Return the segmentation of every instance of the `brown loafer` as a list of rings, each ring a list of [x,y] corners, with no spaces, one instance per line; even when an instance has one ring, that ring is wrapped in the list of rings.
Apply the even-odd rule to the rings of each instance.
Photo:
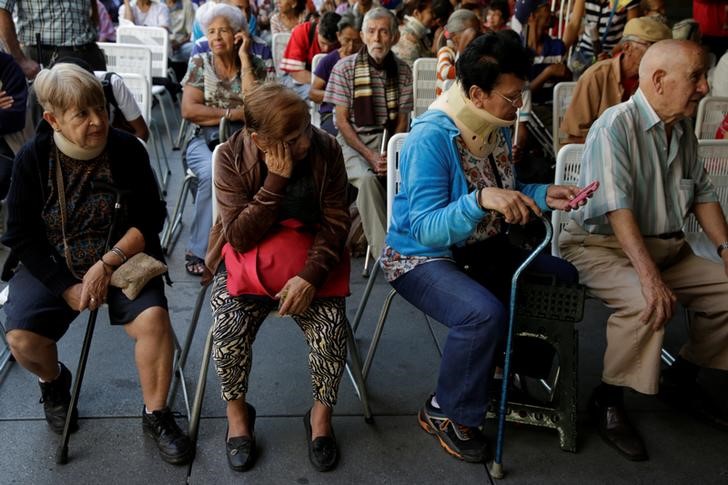
[[[629,420],[623,406],[605,406],[599,403],[595,395],[592,395],[589,404],[589,411],[600,435],[605,442],[616,450],[623,456],[629,460],[634,461],[644,461],[648,459],[647,452],[643,440],[636,429]]]

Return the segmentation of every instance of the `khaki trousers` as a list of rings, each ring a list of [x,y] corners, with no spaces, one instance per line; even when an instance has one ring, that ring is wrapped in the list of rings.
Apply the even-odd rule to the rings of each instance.
[[[581,283],[587,286],[589,293],[614,310],[607,323],[607,348],[604,356],[603,381],[612,385],[629,387],[646,394],[657,394],[660,371],[660,357],[665,328],[655,331],[638,321],[645,304],[638,276],[615,236],[590,235],[572,221],[564,229],[559,240],[562,256],[578,269]],[[663,280],[674,292],[680,303],[694,312],[689,331],[689,339],[679,352],[682,357],[698,366],[728,370],[728,279],[724,266],[695,255],[684,239],[645,238],[647,249],[660,269]]]
[[[341,146],[349,182],[358,189],[358,193],[356,202],[362,222],[363,230],[368,243],[372,249],[372,255],[375,259],[379,257],[383,248],[386,231],[386,189],[382,181],[372,170],[369,164],[360,153],[348,145],[340,132],[336,137]],[[359,138],[369,148],[378,152],[381,148],[382,133],[367,134],[360,134]]]

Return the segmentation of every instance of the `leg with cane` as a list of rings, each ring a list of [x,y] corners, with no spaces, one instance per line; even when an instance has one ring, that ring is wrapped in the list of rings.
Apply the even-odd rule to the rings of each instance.
[[[68,460],[68,445],[73,411],[76,407],[80,390],[84,375],[90,349],[90,345],[94,330],[98,312],[98,307],[90,312],[78,365],[76,376],[72,389],[71,395],[71,399],[62,435],[62,439],[57,452],[56,461],[59,464],[66,464]],[[100,189],[113,192],[115,196],[112,218],[105,246],[105,251],[109,250],[116,225],[119,213],[122,207],[121,202],[123,193],[115,187],[109,184],[97,182],[95,186]]]

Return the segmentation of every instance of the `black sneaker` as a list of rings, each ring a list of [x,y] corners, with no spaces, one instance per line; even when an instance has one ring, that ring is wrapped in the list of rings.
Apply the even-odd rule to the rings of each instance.
[[[184,434],[178,426],[170,409],[167,407],[159,411],[155,411],[148,415],[143,408],[142,415],[142,421],[144,433],[156,441],[162,459],[166,462],[177,465],[181,465],[189,463],[194,455],[194,445],[190,439]]]
[[[54,381],[45,383],[38,381],[42,394],[39,402],[43,404],[46,419],[52,431],[62,435],[71,398],[70,393],[72,378],[70,371],[60,362],[61,373]],[[72,414],[71,423],[69,431],[74,433],[78,428],[78,411],[75,407]]]
[[[485,437],[479,429],[460,425],[451,420],[431,404],[431,398],[429,398],[418,414],[418,422],[425,431],[437,437],[442,447],[450,454],[464,461],[474,463],[481,463],[486,460],[488,452],[488,445]]]

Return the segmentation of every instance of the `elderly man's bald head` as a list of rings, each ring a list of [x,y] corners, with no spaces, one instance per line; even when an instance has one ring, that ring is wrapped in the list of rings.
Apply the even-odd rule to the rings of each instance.
[[[696,42],[680,40],[665,40],[656,43],[649,47],[643,57],[639,69],[639,86],[650,104],[663,121],[671,123],[681,118],[693,116],[701,98],[707,94],[708,88],[706,77],[707,69],[707,60],[703,49]]]

